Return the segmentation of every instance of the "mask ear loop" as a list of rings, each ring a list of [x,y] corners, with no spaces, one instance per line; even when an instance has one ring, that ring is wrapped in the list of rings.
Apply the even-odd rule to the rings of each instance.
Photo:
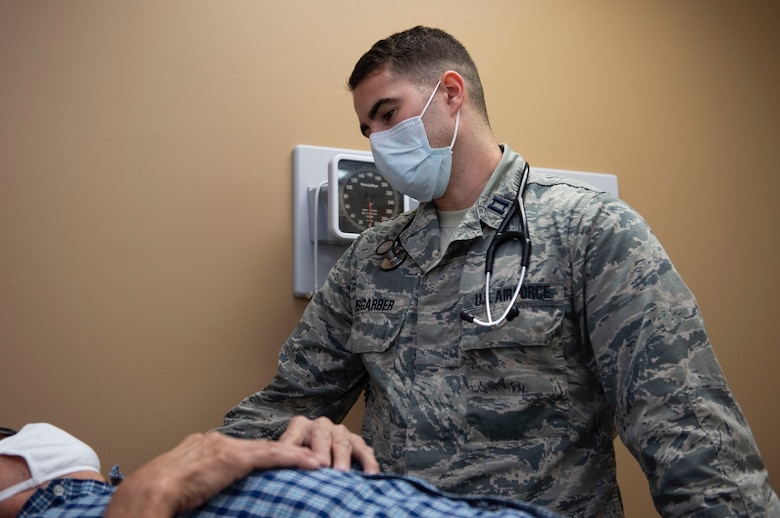
[[[423,116],[432,102],[439,87],[441,83],[441,78],[434,88],[432,93],[427,102],[419,117],[421,120]],[[458,134],[459,124],[460,108],[456,115],[455,127],[454,130],[453,137],[449,146],[450,150],[453,148]]]
[[[30,478],[26,480],[9,487],[1,491],[0,492],[0,502],[8,499],[18,494],[31,488],[35,487],[41,484],[34,478]]]
[[[425,105],[419,117],[422,118],[427,110],[433,99],[434,98],[439,86],[441,83],[441,78],[437,83],[432,92],[431,95]]]
[[[458,133],[459,124],[460,108],[456,114],[456,118],[454,132],[452,140],[450,146],[449,145],[450,150],[452,150],[454,146]]]

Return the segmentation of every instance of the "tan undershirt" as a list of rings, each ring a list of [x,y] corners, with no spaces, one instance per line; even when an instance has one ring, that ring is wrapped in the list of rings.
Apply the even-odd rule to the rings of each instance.
[[[437,210],[439,223],[440,239],[440,251],[443,256],[448,246],[455,231],[462,221],[469,209],[465,209],[452,211],[443,211]]]

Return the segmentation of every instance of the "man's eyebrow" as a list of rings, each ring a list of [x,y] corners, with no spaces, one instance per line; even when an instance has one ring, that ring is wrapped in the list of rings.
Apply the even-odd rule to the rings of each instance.
[[[375,102],[368,114],[369,120],[373,120],[376,116],[382,105],[396,101],[396,98],[382,98]]]
[[[369,111],[368,115],[368,119],[372,121],[376,118],[377,114],[383,105],[397,101],[397,98],[383,98],[376,101],[373,105]],[[361,134],[368,137],[367,132],[370,127],[366,124],[361,124],[360,127]]]

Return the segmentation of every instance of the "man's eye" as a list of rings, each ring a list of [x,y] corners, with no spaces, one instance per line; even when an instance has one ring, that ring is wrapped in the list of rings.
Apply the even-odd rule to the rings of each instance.
[[[390,110],[386,112],[385,112],[383,116],[383,121],[387,123],[391,122],[395,114],[395,110]]]

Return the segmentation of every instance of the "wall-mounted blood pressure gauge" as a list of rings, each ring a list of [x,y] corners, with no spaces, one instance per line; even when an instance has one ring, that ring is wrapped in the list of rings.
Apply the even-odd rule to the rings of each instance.
[[[406,209],[408,205],[403,195],[392,187],[379,172],[370,157],[357,155],[339,154],[332,158],[329,164],[328,191],[328,224],[330,234],[337,239],[346,240],[354,240],[363,231],[374,226],[380,222],[395,217]]]

